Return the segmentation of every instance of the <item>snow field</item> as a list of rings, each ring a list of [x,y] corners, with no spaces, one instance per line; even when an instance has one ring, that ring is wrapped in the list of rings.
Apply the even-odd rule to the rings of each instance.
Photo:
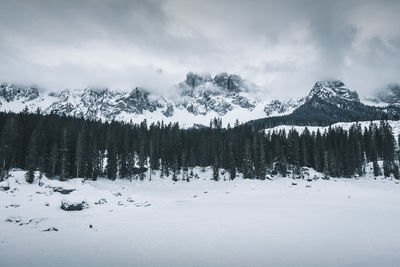
[[[75,179],[65,182],[42,179],[43,186],[26,184],[23,171],[12,171],[12,177],[0,184],[11,188],[6,191],[0,191],[0,252],[1,266],[397,266],[400,262],[400,234],[398,223],[400,216],[400,185],[397,180],[378,178],[311,180],[278,178],[262,181],[237,179],[233,181],[211,181],[212,173],[210,168],[203,173],[196,167],[195,172],[201,177],[190,182],[179,181],[173,184],[170,177],[163,180],[154,175],[152,181],[121,180],[111,181],[103,178],[95,182]],[[73,202],[86,201],[90,207],[81,211],[65,211],[60,208],[61,200]],[[76,190],[65,195],[54,191],[53,186]]]

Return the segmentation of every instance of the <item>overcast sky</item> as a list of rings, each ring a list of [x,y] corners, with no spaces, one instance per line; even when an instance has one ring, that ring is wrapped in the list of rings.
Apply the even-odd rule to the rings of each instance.
[[[261,86],[266,94],[276,96],[301,96],[308,92],[316,80],[337,78],[342,80],[351,88],[364,95],[389,83],[400,82],[400,0],[389,1],[347,0],[343,1],[303,0],[290,1],[180,0],[153,1],[117,0],[110,1],[94,0],[64,1],[48,0],[0,0],[0,80],[19,83],[33,83],[48,89],[94,86],[131,88],[135,86],[144,86],[154,91],[166,92],[170,85],[183,80],[188,71],[213,74],[224,71],[237,74]]]

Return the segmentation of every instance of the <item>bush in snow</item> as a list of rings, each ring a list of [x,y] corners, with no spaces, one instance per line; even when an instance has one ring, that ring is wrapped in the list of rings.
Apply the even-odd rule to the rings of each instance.
[[[384,176],[387,177],[389,177],[391,172],[391,162],[389,161],[384,160],[383,163]]]
[[[102,205],[107,203],[107,200],[103,198],[104,199],[101,199],[96,202],[93,203],[96,205]]]
[[[31,184],[34,182],[35,175],[33,170],[30,170],[26,172],[25,177],[26,181]]]
[[[392,168],[392,172],[394,176],[396,179],[400,179],[399,167],[398,166],[396,163],[393,163]]]
[[[373,168],[374,176],[378,176],[382,175],[382,172],[380,167],[377,161],[374,161],[373,164]]]

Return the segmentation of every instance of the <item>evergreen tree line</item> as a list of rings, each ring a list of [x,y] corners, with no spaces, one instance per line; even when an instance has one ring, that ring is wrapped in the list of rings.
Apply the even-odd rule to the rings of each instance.
[[[357,123],[348,130],[338,127],[330,128],[324,132],[319,131],[311,133],[307,128],[301,133],[292,129],[287,132],[283,130],[264,133],[264,129],[246,124],[223,128],[221,120],[215,119],[210,123],[210,127],[181,129],[178,124],[153,123],[149,126],[145,120],[140,124],[117,122],[102,122],[69,117],[52,114],[46,115],[23,112],[18,114],[12,113],[0,113],[0,168],[3,178],[11,167],[27,170],[27,181],[33,181],[35,170],[50,177],[58,177],[64,179],[79,177],[96,180],[100,176],[114,180],[118,178],[135,177],[144,179],[145,170],[160,170],[162,177],[170,177],[174,180],[182,179],[189,180],[192,176],[191,168],[198,166],[202,167],[213,166],[213,180],[220,180],[220,169],[223,168],[233,180],[239,172],[247,179],[264,179],[270,175],[278,174],[285,176],[290,172],[295,176],[301,176],[302,166],[309,167],[333,177],[348,177],[364,174],[366,163],[373,162],[375,176],[382,172],[377,162],[383,160],[383,175],[388,176],[393,175],[399,178],[398,161],[398,154],[396,150],[396,142],[389,124],[382,120],[379,126],[372,124],[364,129]]]

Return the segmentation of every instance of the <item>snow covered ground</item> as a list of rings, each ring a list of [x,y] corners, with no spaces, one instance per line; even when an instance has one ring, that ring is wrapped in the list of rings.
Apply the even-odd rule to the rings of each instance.
[[[370,124],[371,123],[371,121],[361,121],[359,122],[341,122],[333,124],[329,126],[302,126],[282,125],[271,128],[265,130],[266,133],[274,131],[278,131],[283,130],[287,133],[292,129],[296,130],[297,132],[302,133],[305,129],[306,127],[312,134],[312,132],[316,133],[318,130],[322,133],[330,127],[334,128],[337,127],[341,127],[345,130],[349,130],[350,129],[352,125],[354,125],[358,123],[363,131],[366,126],[368,128]],[[392,128],[393,135],[397,138],[400,134],[400,121],[391,120],[387,120],[387,121],[390,125]],[[372,121],[378,128],[381,121],[377,120],[373,121]]]
[[[85,182],[81,179],[74,179],[67,182],[54,181],[43,178],[41,187],[37,182],[31,186],[24,181],[24,171],[13,171],[12,177],[0,184],[8,191],[0,191],[0,266],[319,266],[399,266],[400,262],[400,185],[396,180],[377,178],[314,180],[310,181],[285,178],[261,181],[237,179],[233,181],[210,181],[211,169],[202,174],[197,168],[200,178],[189,182],[154,179],[150,181],[104,180]],[[64,211],[60,207],[63,198],[71,203],[85,200],[90,207],[81,211]],[[76,189],[69,194],[61,194],[62,189],[69,190]]]

